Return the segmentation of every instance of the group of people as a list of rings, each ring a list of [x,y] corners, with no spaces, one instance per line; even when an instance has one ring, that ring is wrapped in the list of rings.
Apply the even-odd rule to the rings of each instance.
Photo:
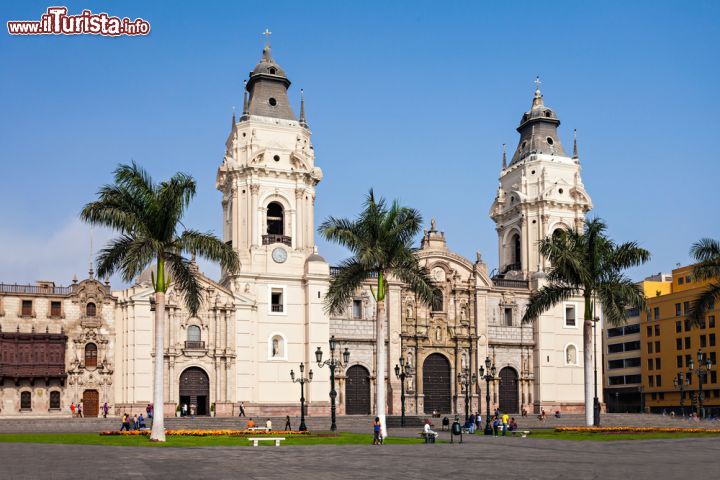
[[[132,417],[127,413],[123,413],[122,420],[120,431],[127,430],[125,431],[138,430],[142,430],[147,428],[145,423],[145,419],[142,414],[136,415]]]
[[[495,437],[499,436],[499,430],[502,425],[502,436],[506,436],[507,432],[513,432],[517,430],[518,426],[516,421],[514,417],[510,417],[507,413],[500,415],[500,412],[496,411],[496,413],[493,417],[491,425],[492,425],[493,435]]]
[[[187,403],[183,403],[181,406],[181,416],[185,416],[189,415],[194,418],[196,414],[197,407],[194,403],[189,405],[189,407]]]
[[[292,431],[291,422],[289,415],[287,415],[284,430],[287,431]],[[253,418],[249,418],[246,425],[246,429],[257,428]],[[268,417],[265,424],[265,428],[268,432],[272,430],[272,422]]]
[[[72,402],[70,406],[71,413],[73,417],[83,417],[83,414],[82,403],[80,402],[76,404],[74,403],[76,402]]]

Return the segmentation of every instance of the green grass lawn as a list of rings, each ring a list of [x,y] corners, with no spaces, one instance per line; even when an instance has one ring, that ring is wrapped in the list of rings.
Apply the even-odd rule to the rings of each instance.
[[[152,446],[171,447],[249,446],[253,445],[246,437],[228,436],[202,437],[178,436],[167,436],[167,441],[163,443],[150,442],[148,436],[104,436],[94,433],[69,433],[61,434],[57,433],[9,434],[0,434],[0,442],[21,443],[35,443],[128,446],[154,447]],[[372,445],[372,435],[367,434],[340,433],[336,436],[318,436],[313,434],[293,436],[285,436],[286,440],[280,445],[319,445],[323,444],[340,445]],[[419,438],[387,437],[385,444],[420,444],[424,441]],[[273,442],[261,442],[260,446],[274,446]]]
[[[659,432],[637,433],[620,433],[588,432],[556,432],[551,429],[544,429],[542,430],[533,430],[528,438],[535,438],[561,440],[580,441],[606,441],[629,440],[643,440],[666,439],[691,438],[704,438],[720,436],[720,433],[699,433],[679,432],[665,433]]]

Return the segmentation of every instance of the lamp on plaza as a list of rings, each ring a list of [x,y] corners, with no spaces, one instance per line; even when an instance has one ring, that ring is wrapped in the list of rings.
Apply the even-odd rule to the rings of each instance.
[[[679,390],[680,394],[680,399],[681,415],[684,416],[684,402],[685,398],[684,387],[690,384],[689,380],[684,373],[678,372],[677,376],[673,380],[674,387]]]
[[[337,345],[334,335],[330,337],[329,344],[331,358],[323,362],[322,360],[323,354],[321,347],[317,347],[315,354],[318,366],[321,368],[326,365],[330,368],[330,372],[331,388],[330,392],[331,406],[331,431],[335,432],[337,430],[336,423],[336,401],[337,393],[335,389],[335,369],[348,364],[350,355],[348,348],[346,347],[342,354],[342,360],[335,358],[335,352]]]
[[[465,394],[465,423],[467,424],[469,420],[469,403],[470,387],[476,383],[477,379],[475,373],[470,374],[470,370],[466,367],[462,369],[462,372],[458,373],[458,384],[464,388]],[[482,367],[480,367],[480,368],[482,372]]]
[[[479,379],[486,381],[486,424],[484,432],[485,435],[492,435],[493,431],[490,425],[490,391],[489,387],[490,381],[495,380],[496,371],[496,367],[488,356],[485,361],[485,366],[480,366],[479,371]]]
[[[307,378],[304,375],[304,363],[300,363],[299,369],[300,371],[300,375],[297,379],[294,372],[291,368],[290,375],[293,383],[300,383],[301,391],[300,403],[301,411],[301,418],[300,422],[299,431],[306,431],[307,429],[305,422],[305,408],[304,385],[306,383],[311,383],[313,376],[313,371],[309,370]]]
[[[401,380],[401,426],[405,428],[405,415],[406,411],[405,406],[405,379],[412,376],[412,368],[409,362],[407,364],[402,356],[399,359],[399,366],[397,363],[394,369],[396,377]]]
[[[689,359],[688,364],[688,370],[691,375],[695,374],[698,378],[698,382],[699,386],[696,405],[697,405],[697,416],[704,418],[704,413],[703,402],[704,398],[703,389],[703,384],[708,374],[712,368],[712,361],[710,357],[705,358],[704,353],[700,350],[698,350],[697,357],[698,363],[698,367],[694,369],[694,363],[692,358]]]

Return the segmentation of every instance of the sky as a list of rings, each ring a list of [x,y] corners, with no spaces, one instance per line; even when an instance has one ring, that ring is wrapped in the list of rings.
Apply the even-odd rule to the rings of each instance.
[[[137,161],[159,181],[180,170],[195,176],[199,190],[183,224],[221,234],[221,197],[214,187],[234,106],[242,108],[242,82],[260,58],[266,28],[272,32],[273,55],[292,81],[290,97],[298,111],[300,87],[305,89],[306,111],[323,180],[317,187],[316,225],[328,216],[354,217],[369,189],[421,211],[427,223],[435,217],[452,250],[473,260],[479,249],[491,269],[497,266],[497,236],[488,213],[497,189],[503,142],[514,152],[520,117],[529,108],[538,74],[545,101],[561,119],[560,136],[567,149],[572,142],[572,128],[577,128],[583,181],[595,204],[591,215],[605,219],[610,236],[618,242],[634,240],[652,253],[651,261],[628,272],[634,280],[690,262],[689,247],[701,237],[720,238],[717,194],[720,166],[717,141],[720,124],[720,1],[522,1],[432,2],[244,1],[188,2],[65,2],[71,15],[86,10],[149,20],[152,31],[146,37],[52,36],[9,36],[4,23],[9,20],[37,20],[53,2],[19,1],[0,3],[0,72],[0,283],[26,283],[44,279],[65,285],[86,275],[91,257],[113,234],[81,224],[77,215],[119,164]],[[319,252],[332,264],[346,257],[347,252],[318,238]],[[216,266],[202,265],[207,274],[218,275]]]

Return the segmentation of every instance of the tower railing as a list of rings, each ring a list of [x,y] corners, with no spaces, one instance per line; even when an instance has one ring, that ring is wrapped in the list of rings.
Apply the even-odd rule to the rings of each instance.
[[[262,236],[262,245],[270,245],[275,243],[279,243],[283,244],[287,246],[292,246],[292,240],[290,236],[281,235],[275,234],[268,234]]]

